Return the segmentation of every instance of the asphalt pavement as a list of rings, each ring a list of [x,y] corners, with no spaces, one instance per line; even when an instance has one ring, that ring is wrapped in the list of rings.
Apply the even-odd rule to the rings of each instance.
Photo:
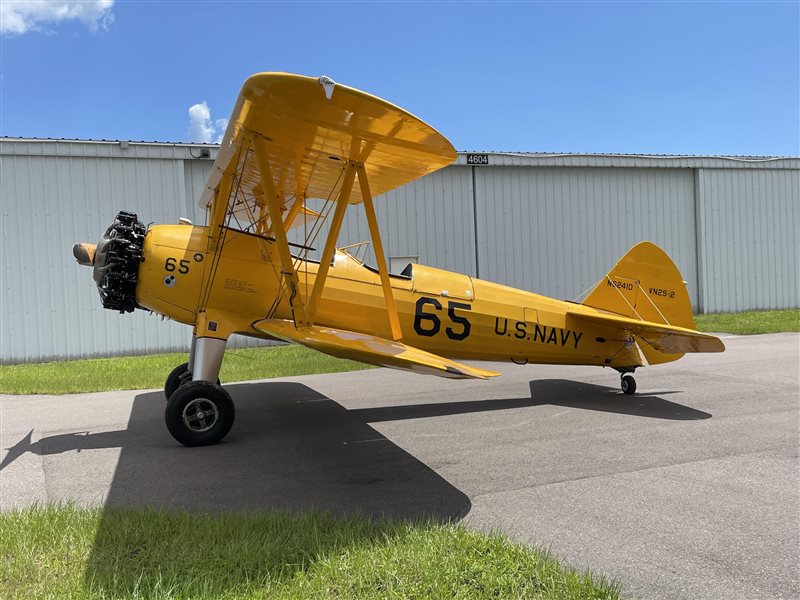
[[[545,547],[578,568],[586,567],[619,580],[627,597],[706,599],[795,599],[800,597],[800,469],[799,464],[800,334],[777,334],[745,337],[725,336],[725,354],[690,355],[675,363],[643,369],[637,373],[638,393],[632,397],[620,394],[617,372],[600,368],[491,364],[505,376],[490,381],[453,381],[380,369],[342,374],[311,376],[227,385],[237,406],[237,420],[229,436],[219,446],[189,449],[176,444],[163,426],[164,396],[160,390],[48,396],[0,396],[0,510],[67,499],[84,505],[141,505],[211,511],[318,508],[338,513],[386,514],[405,519],[457,519],[482,530],[501,529],[519,541]]]

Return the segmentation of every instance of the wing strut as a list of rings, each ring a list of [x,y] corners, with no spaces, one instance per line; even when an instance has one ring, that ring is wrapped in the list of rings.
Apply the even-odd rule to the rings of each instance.
[[[281,271],[290,289],[289,302],[292,309],[295,322],[298,325],[306,324],[306,314],[302,296],[299,292],[299,283],[290,252],[287,237],[282,218],[281,209],[275,189],[267,152],[263,145],[265,141],[257,134],[251,131],[249,136],[254,150],[264,192],[281,265]],[[309,313],[313,316],[313,310]]]
[[[325,284],[356,175],[358,179],[371,237],[374,247],[393,340],[401,340],[402,332],[393,294],[373,201],[365,168],[362,163],[348,161],[329,230],[314,283],[306,307],[299,291],[299,281],[289,249],[286,227],[291,225],[304,204],[304,196],[298,195],[284,222],[270,167],[268,153],[261,136],[253,132],[248,133],[254,151],[271,225],[270,229],[275,237],[281,265],[282,274],[289,287],[290,292],[289,303],[292,308],[296,326],[313,325],[319,299]]]
[[[209,251],[217,251],[220,238],[220,226],[223,225],[228,206],[233,180],[233,175],[229,173],[223,173],[218,189],[215,190],[211,206],[209,220]]]
[[[296,218],[300,211],[304,207],[305,201],[305,196],[302,194],[297,194],[295,201],[284,220],[284,228],[286,229],[291,228]]]
[[[308,303],[307,317],[309,326],[313,323],[319,298],[323,289],[334,253],[336,244],[353,185],[357,166],[354,161],[348,161],[345,170],[342,185],[339,196],[336,202],[335,209],[315,280]]]
[[[372,197],[369,187],[366,171],[363,164],[358,164],[358,178],[363,202],[374,249],[388,314],[393,340],[398,342],[402,337],[402,332],[396,307],[394,300],[383,248]]]

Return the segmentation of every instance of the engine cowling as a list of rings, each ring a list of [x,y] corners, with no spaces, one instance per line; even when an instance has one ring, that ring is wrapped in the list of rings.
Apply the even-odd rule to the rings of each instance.
[[[102,236],[96,247],[93,263],[93,276],[99,291],[104,308],[117,310],[121,313],[131,312],[138,307],[136,300],[136,290],[139,266],[142,261],[142,252],[147,229],[134,213],[122,211],[117,214],[115,220]]]

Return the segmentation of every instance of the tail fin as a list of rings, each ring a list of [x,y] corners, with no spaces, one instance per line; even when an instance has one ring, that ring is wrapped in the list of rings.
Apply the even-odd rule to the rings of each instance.
[[[644,241],[636,245],[627,252],[595,287],[584,301],[584,305],[600,309],[630,318],[696,330],[692,315],[691,302],[683,279],[677,267],[666,253],[654,243]],[[656,364],[675,360],[683,354],[665,354],[644,342],[639,346],[650,364]]]
[[[634,318],[692,329],[696,329],[692,316],[691,302],[685,284],[678,269],[668,255],[656,245],[650,242],[640,242],[624,255],[585,299],[582,304]]]

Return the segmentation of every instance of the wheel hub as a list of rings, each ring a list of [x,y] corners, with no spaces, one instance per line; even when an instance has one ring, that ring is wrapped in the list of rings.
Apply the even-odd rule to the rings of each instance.
[[[219,417],[219,412],[217,406],[210,400],[206,398],[197,398],[187,403],[183,410],[182,415],[184,425],[191,431],[195,433],[202,433],[211,429],[217,421]]]

